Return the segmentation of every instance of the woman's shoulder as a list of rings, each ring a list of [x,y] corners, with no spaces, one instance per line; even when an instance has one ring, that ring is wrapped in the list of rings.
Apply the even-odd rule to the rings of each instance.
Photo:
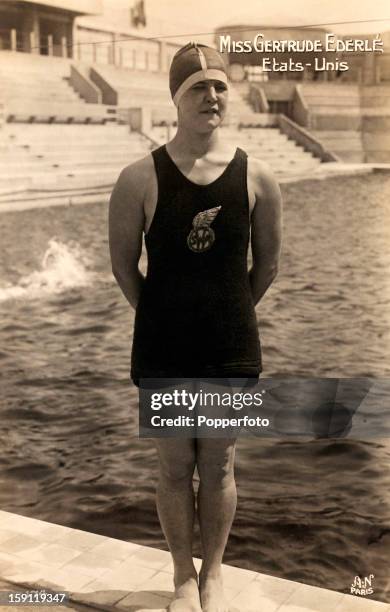
[[[262,189],[266,190],[273,187],[277,185],[277,181],[274,172],[269,164],[257,158],[252,156],[248,156],[248,177],[251,183]]]
[[[154,170],[154,164],[152,154],[150,153],[142,158],[126,166],[121,172],[118,180],[129,186],[135,187],[145,183],[153,176]]]

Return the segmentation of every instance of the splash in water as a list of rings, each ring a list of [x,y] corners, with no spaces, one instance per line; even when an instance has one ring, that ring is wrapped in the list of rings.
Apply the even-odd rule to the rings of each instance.
[[[10,285],[0,288],[0,301],[3,301],[14,298],[29,297],[39,297],[43,295],[59,293],[64,290],[78,287],[82,287],[91,284],[93,274],[88,268],[90,262],[85,253],[76,243],[69,244],[65,244],[53,238],[48,242],[48,247],[43,257],[40,270],[34,272],[21,278],[16,285]]]

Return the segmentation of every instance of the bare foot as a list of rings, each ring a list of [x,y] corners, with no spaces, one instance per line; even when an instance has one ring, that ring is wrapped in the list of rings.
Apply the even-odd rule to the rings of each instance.
[[[187,575],[185,576],[175,575],[174,581],[175,585],[175,592],[174,597],[168,608],[168,612],[202,612],[200,601],[198,586],[197,576],[196,573],[193,575]]]
[[[200,597],[203,612],[229,612],[229,607],[224,594],[222,577],[220,571],[219,573],[210,575],[211,574],[200,574]]]

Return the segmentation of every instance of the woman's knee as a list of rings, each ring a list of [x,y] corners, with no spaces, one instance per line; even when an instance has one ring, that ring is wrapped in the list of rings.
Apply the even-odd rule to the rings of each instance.
[[[229,444],[224,447],[222,446],[214,448],[208,445],[201,446],[198,452],[197,459],[197,468],[199,475],[200,481],[203,485],[222,488],[230,486],[234,481],[234,444]]]
[[[195,461],[185,461],[181,459],[174,463],[166,462],[160,464],[160,479],[165,482],[173,485],[177,484],[179,485],[187,482],[191,482],[193,477],[195,466]]]
[[[192,481],[195,468],[196,460],[195,449],[193,445],[182,445],[174,450],[174,444],[166,446],[162,445],[158,446],[158,450],[160,473],[160,480],[171,485],[179,485],[183,483]]]

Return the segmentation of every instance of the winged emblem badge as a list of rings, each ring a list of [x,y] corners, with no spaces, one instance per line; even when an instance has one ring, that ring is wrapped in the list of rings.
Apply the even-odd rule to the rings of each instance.
[[[213,230],[210,226],[218,214],[222,206],[217,206],[199,213],[195,216],[192,222],[193,227],[187,238],[187,245],[193,252],[200,253],[207,251],[211,248],[215,241],[215,234]]]

